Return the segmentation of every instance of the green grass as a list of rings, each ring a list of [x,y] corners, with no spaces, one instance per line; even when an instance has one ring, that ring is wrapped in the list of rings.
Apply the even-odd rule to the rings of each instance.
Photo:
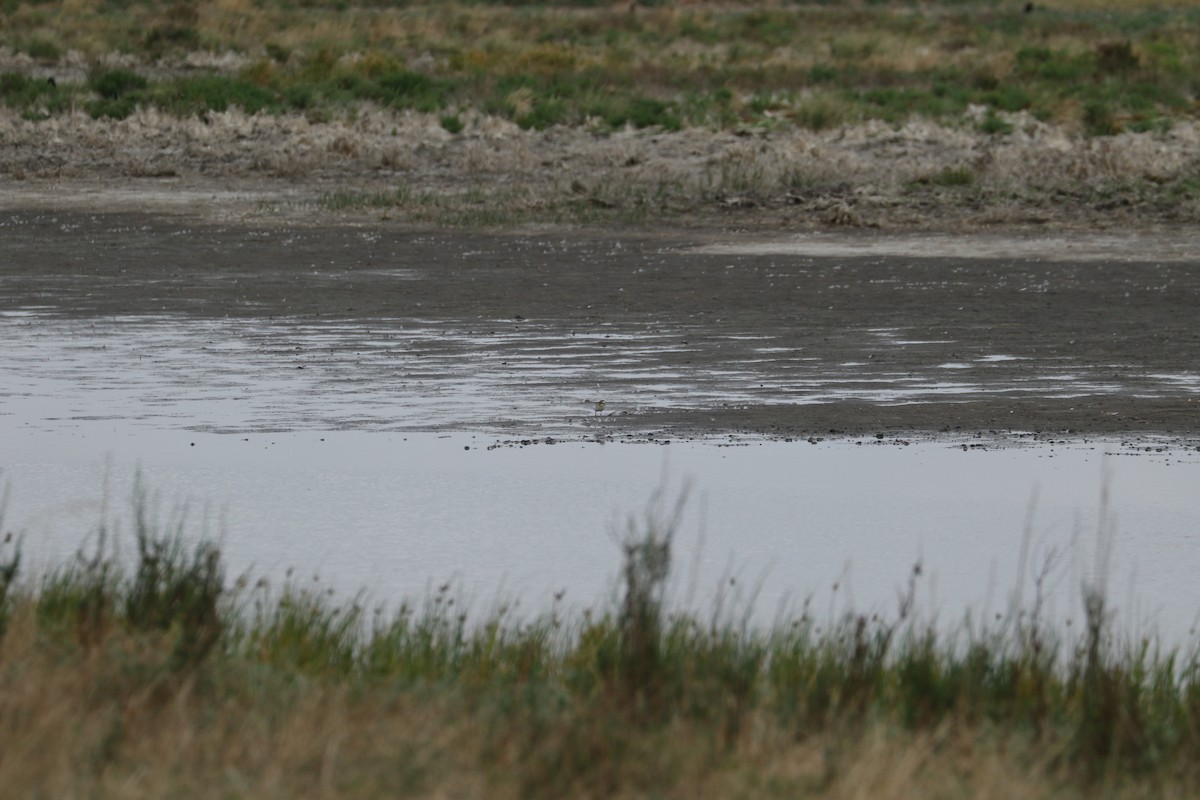
[[[69,93],[47,81],[29,77],[20,73],[9,72],[0,74],[0,101],[6,105],[20,109],[27,119],[38,119],[63,110],[69,105]]]
[[[450,584],[391,610],[290,580],[277,589],[246,575],[230,584],[219,547],[206,539],[189,540],[181,513],[163,521],[138,492],[134,503],[131,559],[119,559],[115,533],[100,527],[86,552],[31,582],[20,578],[20,541],[9,536],[0,547],[0,650],[8,725],[0,733],[0,753],[13,750],[41,712],[62,715],[73,733],[39,753],[49,771],[10,785],[17,794],[36,796],[64,769],[88,795],[108,796],[112,777],[133,773],[179,791],[205,773],[227,788],[234,772],[251,786],[273,766],[251,756],[255,746],[277,748],[291,714],[329,705],[356,721],[306,733],[325,758],[336,740],[343,778],[323,791],[340,796],[375,796],[376,781],[392,781],[400,764],[410,791],[448,789],[464,768],[485,785],[519,796],[587,796],[586,786],[613,792],[686,794],[694,783],[753,774],[765,748],[816,740],[848,754],[828,753],[807,791],[817,796],[837,785],[837,773],[854,768],[855,745],[892,730],[906,741],[943,740],[944,758],[970,772],[975,755],[959,764],[953,752],[956,736],[985,752],[1013,748],[1011,769],[1037,769],[1054,791],[1115,795],[1137,783],[1184,789],[1200,776],[1200,672],[1196,649],[1160,649],[1153,640],[1125,641],[1114,631],[1104,594],[1084,585],[1085,622],[1074,635],[1048,627],[1038,604],[950,632],[923,620],[914,603],[923,575],[917,563],[891,617],[853,614],[819,620],[808,607],[766,629],[747,624],[749,613],[681,614],[666,607],[664,592],[675,556],[674,534],[683,505],[658,502],[620,538],[620,597],[613,607],[569,611],[556,603],[532,617],[502,605],[481,616],[464,607]],[[353,732],[404,724],[416,714],[429,752],[415,761],[376,763],[373,748]],[[163,735],[163,713],[188,730],[180,753],[144,756]],[[65,706],[44,696],[43,681],[64,681]],[[755,795],[792,796],[798,787],[786,781]],[[12,776],[14,764],[0,754],[0,774]],[[458,764],[442,774],[430,764]],[[315,779],[304,766],[296,780]]]
[[[699,125],[733,128],[792,124],[819,129],[873,118],[897,124],[918,116],[958,124],[969,105],[990,111],[988,132],[1005,136],[1009,128],[994,115],[1020,112],[1068,124],[1092,136],[1161,128],[1164,120],[1196,117],[1200,67],[1200,11],[1183,5],[1157,9],[1138,4],[1093,9],[1090,1],[1023,14],[1018,3],[944,0],[930,4],[879,2],[862,7],[830,3],[788,3],[769,9],[737,4],[687,6],[643,2],[632,15],[598,3],[408,3],[388,8],[368,2],[230,4],[229,8],[179,4],[106,2],[68,12],[56,1],[16,6],[0,33],[0,43],[51,65],[73,48],[93,60],[117,51],[139,58],[150,85],[112,95],[96,78],[61,90],[96,116],[122,117],[141,104],[185,116],[235,107],[270,113],[303,112],[320,119],[344,115],[363,102],[436,114],[473,110],[505,116],[526,128],[589,124],[611,130],[626,126],[670,130]],[[182,76],[149,69],[160,60],[203,51],[245,53],[251,61],[240,73]],[[0,100],[35,117],[65,110],[25,91],[5,89]]]
[[[970,186],[975,180],[974,172],[970,168],[963,166],[964,167],[947,168],[935,174],[929,178],[929,182],[935,186],[950,187],[959,187]]]
[[[325,193],[319,200],[321,207],[334,211],[365,208],[376,209],[386,209],[401,208],[413,205],[421,205],[431,203],[433,198],[415,194],[407,187],[403,186],[389,191],[367,192],[356,190],[338,190]]]

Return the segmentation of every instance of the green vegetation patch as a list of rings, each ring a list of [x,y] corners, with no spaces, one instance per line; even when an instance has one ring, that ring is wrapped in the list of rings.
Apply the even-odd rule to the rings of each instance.
[[[393,609],[357,597],[341,601],[318,583],[288,581],[278,589],[247,574],[230,583],[219,547],[184,535],[183,514],[160,513],[135,494],[131,559],[124,559],[103,526],[76,558],[29,583],[21,579],[21,541],[9,536],[0,545],[0,647],[7,724],[0,733],[0,768],[14,769],[10,757],[35,730],[43,731],[46,768],[17,772],[8,788],[29,797],[66,775],[80,791],[128,774],[164,787],[198,786],[200,778],[253,785],[265,780],[288,794],[316,779],[310,771],[328,768],[326,795],[374,797],[398,780],[411,792],[446,793],[463,774],[508,796],[574,797],[603,780],[606,792],[686,796],[698,786],[779,768],[797,769],[794,745],[816,742],[824,752],[804,794],[837,796],[838,776],[863,760],[857,743],[887,740],[941,742],[921,773],[947,760],[948,775],[1040,773],[1048,794],[1121,796],[1125,786],[1185,790],[1200,778],[1200,674],[1193,651],[1165,649],[1148,640],[1121,645],[1104,594],[1084,584],[1081,623],[1070,636],[1047,625],[1038,604],[950,634],[920,618],[923,566],[914,564],[892,615],[816,615],[807,604],[767,629],[749,626],[750,608],[703,614],[673,612],[665,601],[683,503],[657,504],[619,539],[620,579],[611,606],[567,611],[558,600],[531,617],[503,603],[480,619],[464,606],[458,588],[449,583]],[[794,797],[799,786],[786,782],[744,787],[753,796]],[[901,761],[882,768],[881,781],[914,779]]]
[[[91,77],[88,82],[88,86],[103,99],[113,100],[127,95],[144,91],[149,85],[149,81],[144,77],[129,70],[119,69],[99,73]]]
[[[6,105],[22,107],[53,98],[59,94],[57,86],[44,79],[36,79],[20,73],[12,72],[0,73],[0,97]]]
[[[163,109],[181,116],[202,115],[207,112],[222,112],[235,105],[251,115],[260,111],[277,111],[284,108],[277,94],[268,89],[239,78],[217,75],[208,75],[178,79],[158,85],[151,98],[151,102]]]
[[[233,106],[264,113],[303,112],[317,119],[349,114],[361,102],[448,116],[449,111],[479,110],[504,116],[527,128],[588,124],[603,129],[798,125],[818,129],[875,118],[897,124],[918,116],[957,124],[972,105],[990,112],[985,130],[1000,136],[1009,131],[996,115],[1024,112],[1096,135],[1161,128],[1164,120],[1196,117],[1200,69],[1200,10],[1181,5],[1154,9],[1138,3],[1101,9],[1081,0],[1068,8],[1024,8],[980,0],[943,0],[933,3],[787,3],[768,8],[748,3],[690,5],[640,2],[621,11],[606,3],[537,4],[486,2],[377,4],[362,2],[202,6],[189,2],[101,3],[67,10],[59,0],[15,6],[0,34],[0,43],[49,66],[73,49],[96,61],[115,51],[139,58],[150,85],[118,92],[93,80],[69,90],[74,100],[99,116],[120,116],[142,103],[180,114],[201,114]],[[236,76],[225,73],[186,77],[156,68],[189,52],[205,51],[245,54],[254,60]],[[3,98],[7,105],[29,111],[39,103],[17,92]]]
[[[71,93],[50,80],[35,78],[16,72],[0,73],[0,103],[6,106],[20,109],[24,118],[31,120],[40,120],[68,109],[71,103]]]
[[[450,105],[453,95],[455,82],[408,70],[400,70],[380,75],[367,83],[356,86],[356,96],[373,100],[383,105],[401,109],[409,108],[429,113],[436,112]]]

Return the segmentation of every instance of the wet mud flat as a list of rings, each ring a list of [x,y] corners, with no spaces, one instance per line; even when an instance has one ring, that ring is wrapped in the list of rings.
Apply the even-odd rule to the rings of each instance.
[[[1200,251],[1188,233],[1063,240],[1029,234],[948,237],[930,249],[929,238],[868,233],[764,239],[727,233],[534,230],[508,234],[413,230],[385,224],[220,224],[177,216],[36,211],[0,214],[0,321],[6,337],[4,404],[9,410],[57,392],[68,399],[36,424],[49,429],[95,411],[94,393],[72,405],[71,395],[105,387],[121,400],[105,413],[214,431],[287,430],[487,430],[535,440],[564,436],[652,439],[749,434],[775,438],[935,434],[1168,435],[1187,445],[1200,435]]]

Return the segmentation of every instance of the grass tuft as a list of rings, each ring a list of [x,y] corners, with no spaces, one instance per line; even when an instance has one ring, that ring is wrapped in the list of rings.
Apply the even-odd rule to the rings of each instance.
[[[20,571],[21,557],[21,543],[10,533],[6,533],[0,544],[0,639],[3,638],[15,599],[14,591]],[[4,517],[0,514],[0,524]],[[0,511],[4,510],[0,504]]]
[[[202,540],[189,549],[185,543],[182,518],[174,530],[165,534],[156,531],[151,522],[144,492],[138,490],[135,496],[135,537],[137,548],[137,564],[129,583],[121,589],[124,618],[132,630],[160,634],[173,640],[173,658],[182,665],[191,665],[204,660],[221,639],[224,625],[220,605],[225,588],[225,574],[220,551],[214,543]]]

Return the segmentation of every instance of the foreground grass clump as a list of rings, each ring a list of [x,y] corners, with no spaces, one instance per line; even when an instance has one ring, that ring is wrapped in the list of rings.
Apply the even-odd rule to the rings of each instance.
[[[334,599],[318,585],[227,582],[218,548],[204,540],[189,545],[179,522],[162,526],[138,503],[134,516],[135,556],[123,562],[100,534],[94,551],[32,582],[21,583],[19,541],[6,539],[0,552],[0,782],[13,796],[368,797],[420,794],[492,797],[707,796],[974,796],[1144,796],[1144,788],[1189,797],[1200,778],[1200,686],[1194,653],[1158,651],[1145,642],[1122,647],[1114,635],[1101,591],[1085,588],[1086,625],[1076,639],[1047,632],[1036,609],[1014,609],[992,629],[944,634],[919,621],[913,607],[921,570],[916,566],[893,619],[849,615],[820,623],[807,613],[760,630],[715,612],[710,618],[671,612],[664,603],[678,509],[653,511],[624,536],[621,596],[613,608],[569,612],[557,603],[531,619],[502,607],[479,619],[460,607],[449,585],[393,611]]]
[[[351,113],[362,102],[454,117],[466,109],[504,116],[527,128],[583,124],[602,132],[627,125],[669,130],[698,125],[725,128],[797,126],[819,129],[872,119],[900,123],[914,117],[966,122],[971,108],[986,109],[979,126],[987,133],[1008,135],[1013,124],[1000,116],[1024,113],[1098,136],[1168,127],[1171,120],[1195,116],[1200,49],[1200,14],[1191,4],[1069,0],[1049,4],[969,0],[845,3],[818,2],[732,3],[463,2],[386,4],[371,2],[100,2],[83,4],[53,1],[33,4],[9,3],[0,32],[0,45],[23,55],[44,71],[81,56],[94,73],[85,86],[63,87],[66,97],[95,116],[122,118],[139,105],[194,115],[236,104],[251,112],[303,112],[318,120]],[[0,101],[30,116],[58,113],[72,105],[22,86],[0,84]],[[118,99],[102,91],[114,54],[137,61],[150,84]],[[178,65],[199,52],[211,55],[208,75]]]

